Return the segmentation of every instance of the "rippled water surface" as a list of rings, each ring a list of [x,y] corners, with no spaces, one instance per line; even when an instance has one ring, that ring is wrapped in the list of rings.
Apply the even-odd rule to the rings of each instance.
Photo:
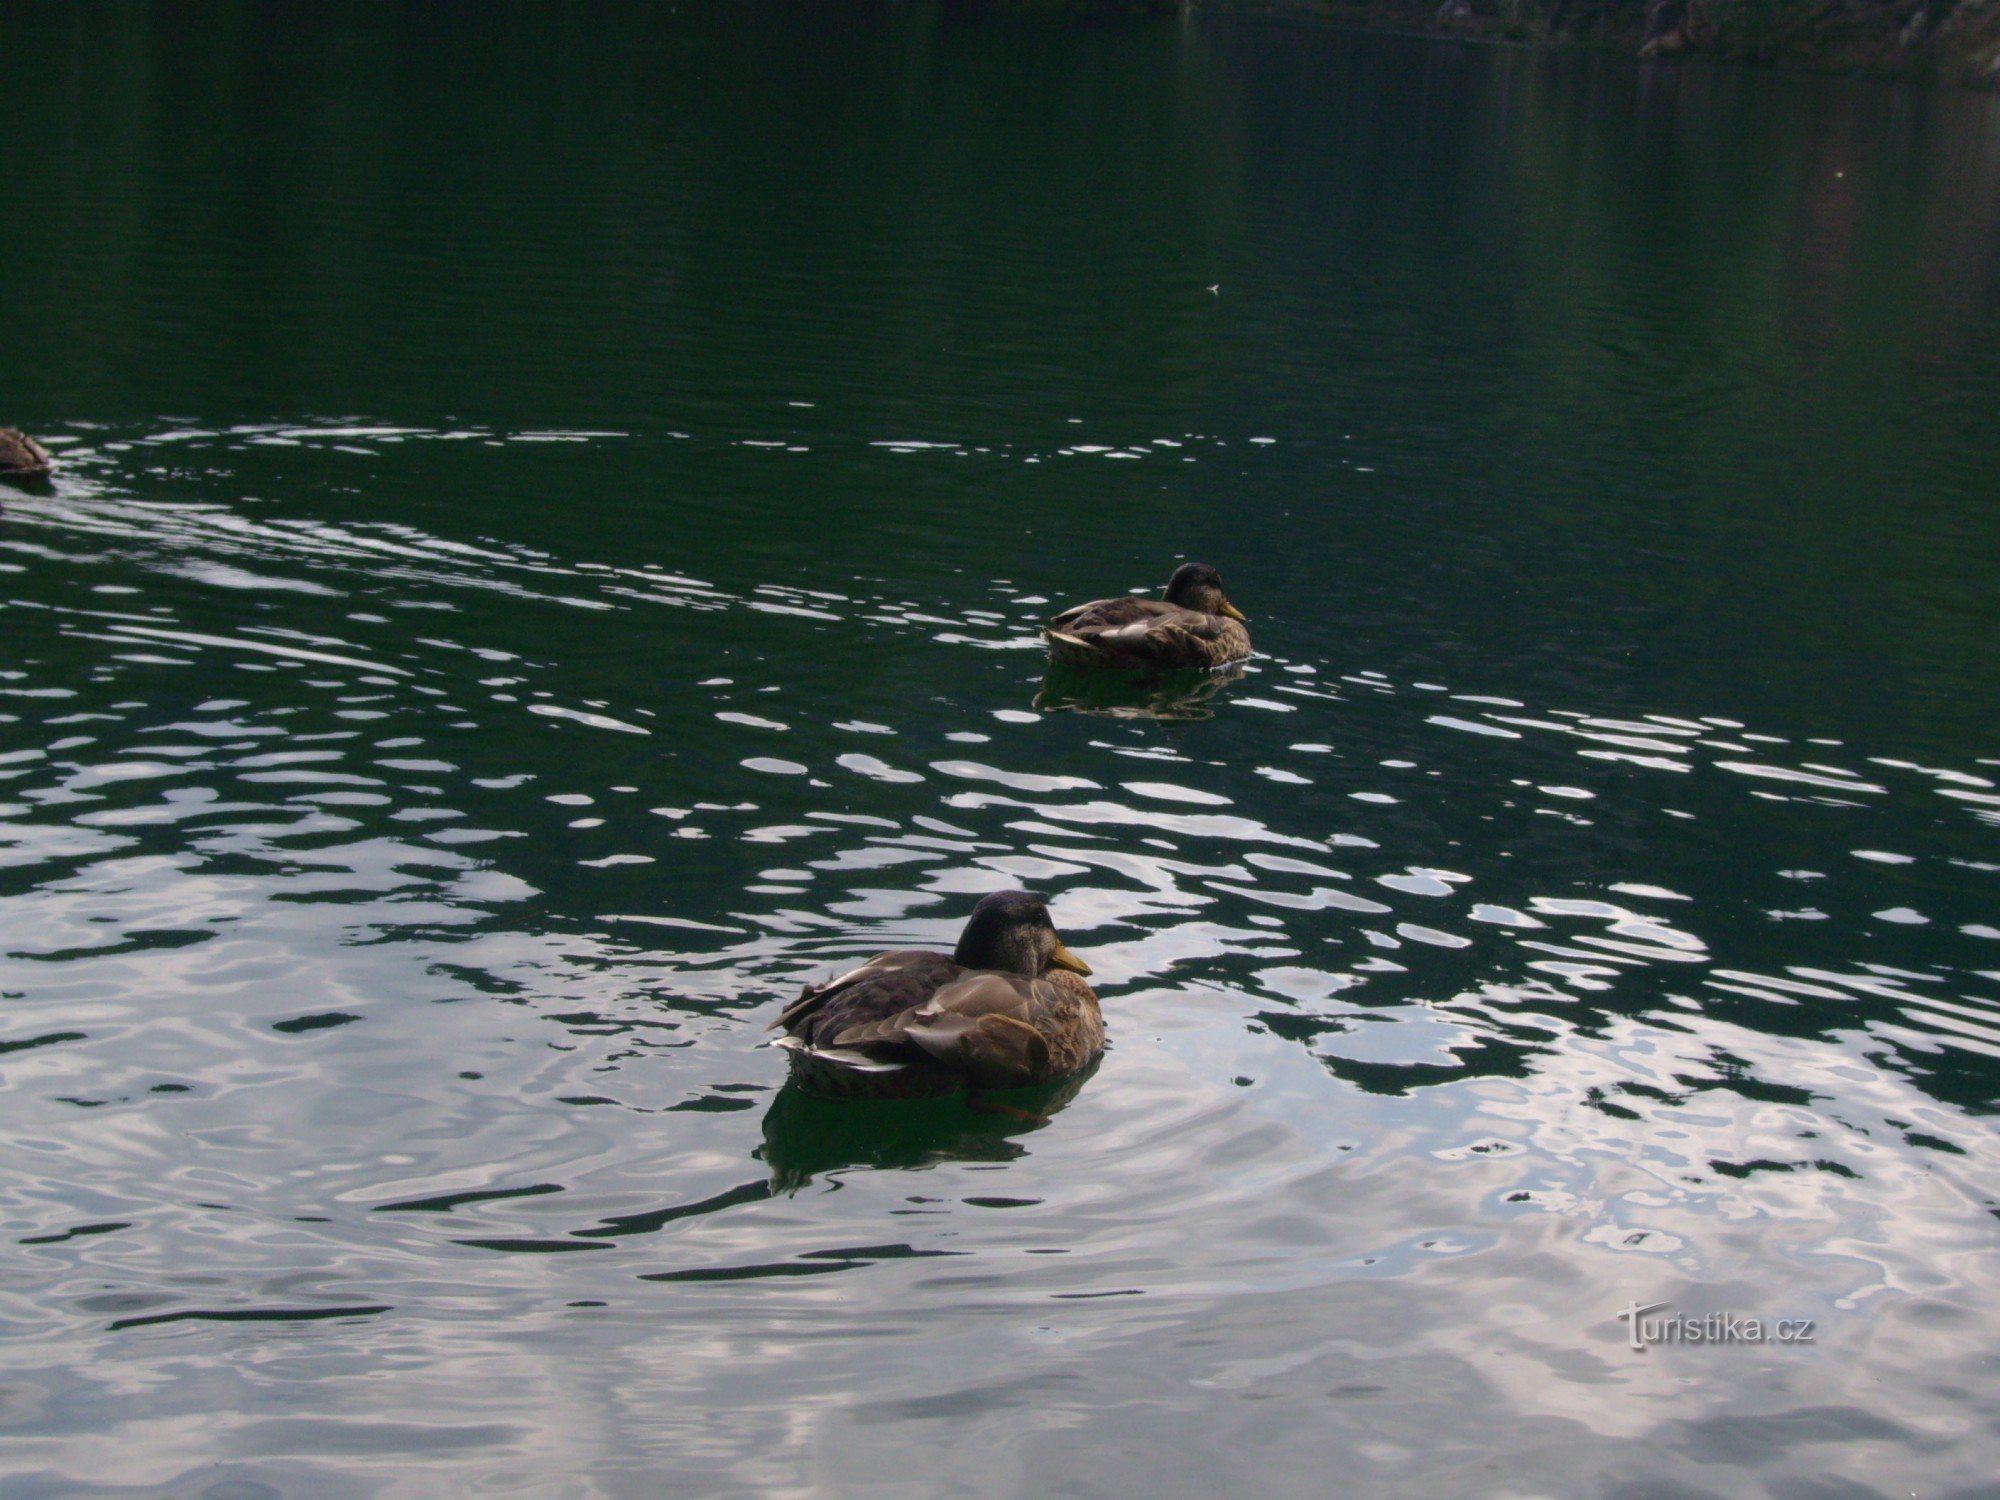
[[[1996,1466],[2000,1061],[2000,116],[1983,97],[1356,37],[1249,16],[1091,26],[914,7],[910,8],[18,10],[4,56],[1,402],[64,460],[52,491],[0,495],[0,1494],[498,1494],[1985,1494]],[[949,944],[978,893],[1029,885],[1096,969],[1114,1043],[1099,1069],[1026,1120],[942,1105],[834,1106],[790,1093],[762,1026],[802,982],[884,947]],[[1180,556],[1214,562],[1255,624],[1257,659],[1186,697],[1045,683],[1035,625],[1057,602],[1160,583]],[[1810,1343],[1627,1347],[1630,1303],[1814,1323]]]

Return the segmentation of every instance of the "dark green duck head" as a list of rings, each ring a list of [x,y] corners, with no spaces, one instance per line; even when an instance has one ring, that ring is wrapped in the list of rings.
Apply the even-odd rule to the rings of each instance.
[[[1248,617],[1227,600],[1221,575],[1211,566],[1199,563],[1186,563],[1179,567],[1171,577],[1164,594],[1164,602],[1186,609],[1225,617],[1246,622]]]
[[[1037,979],[1054,967],[1088,976],[1091,968],[1064,946],[1054,929],[1045,902],[1029,893],[1017,890],[992,893],[979,900],[953,954],[953,961],[965,968],[1000,971]]]

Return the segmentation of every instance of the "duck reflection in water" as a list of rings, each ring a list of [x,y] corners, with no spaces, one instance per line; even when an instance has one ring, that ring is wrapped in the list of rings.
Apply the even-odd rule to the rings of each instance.
[[[1042,712],[1070,711],[1124,719],[1151,719],[1163,722],[1190,722],[1213,717],[1213,700],[1227,687],[1246,675],[1241,662],[1213,670],[1132,668],[1085,668],[1053,659],[1032,705]]]
[[[796,1192],[810,1185],[816,1176],[851,1167],[916,1170],[951,1161],[1005,1162],[1027,1154],[1024,1137],[1043,1128],[1075,1098],[1098,1065],[1095,1058],[1080,1071],[1053,1082],[994,1095],[960,1095],[918,1100],[861,1100],[816,1095],[794,1078],[781,1089],[764,1117],[762,1145],[756,1154],[770,1169],[772,1192]]]

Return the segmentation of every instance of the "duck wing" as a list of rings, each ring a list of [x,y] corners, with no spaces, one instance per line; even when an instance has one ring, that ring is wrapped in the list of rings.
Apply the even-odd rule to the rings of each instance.
[[[1238,624],[1224,616],[1191,610],[1178,609],[1152,623],[1145,640],[1169,660],[1206,659],[1210,648],[1234,634],[1241,635],[1244,654],[1248,649],[1248,640]]]
[[[960,971],[961,976],[943,985],[920,1003],[881,1018],[853,1023],[827,1038],[835,1048],[867,1051],[914,1048],[985,1087],[1012,1087],[1050,1076],[1051,1062],[1048,1041],[1032,1022],[1039,1008],[1036,982],[1025,977],[993,971]]]
[[[1065,610],[1050,621],[1049,629],[1077,634],[1084,634],[1131,625],[1176,608],[1161,601],[1134,597],[1120,597],[1091,601]]]
[[[1233,627],[1226,617],[1183,608],[1158,601],[1133,599],[1128,601],[1103,601],[1088,607],[1070,625],[1052,624],[1046,634],[1054,641],[1111,657],[1169,665],[1212,664],[1219,656],[1217,645]],[[1139,607],[1130,609],[1100,608],[1127,604]]]
[[[855,1024],[891,1015],[921,1003],[964,970],[944,954],[925,950],[899,950],[882,953],[820,986],[808,986],[766,1029],[781,1029],[809,1043],[831,1042],[832,1033]]]

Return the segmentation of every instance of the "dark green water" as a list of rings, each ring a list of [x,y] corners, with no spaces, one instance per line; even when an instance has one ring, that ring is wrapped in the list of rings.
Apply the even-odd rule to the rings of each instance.
[[[2000,1140],[2000,111],[1983,97],[1374,39],[1242,16],[1087,27],[918,7],[27,7],[6,13],[0,418],[47,436],[65,461],[53,493],[0,498],[0,1495],[653,1495],[673,1493],[1841,1496],[1992,1493]],[[1030,884],[1098,972],[1114,1047],[1044,1126],[944,1107],[829,1109],[789,1094],[762,1025],[801,982],[881,947],[949,943],[978,892]],[[1036,622],[1058,601],[1159,584],[1181,555],[1220,566],[1263,652],[1243,677],[1167,719],[1041,704]],[[1812,1343],[1627,1348],[1631,1302],[1815,1323]]]

